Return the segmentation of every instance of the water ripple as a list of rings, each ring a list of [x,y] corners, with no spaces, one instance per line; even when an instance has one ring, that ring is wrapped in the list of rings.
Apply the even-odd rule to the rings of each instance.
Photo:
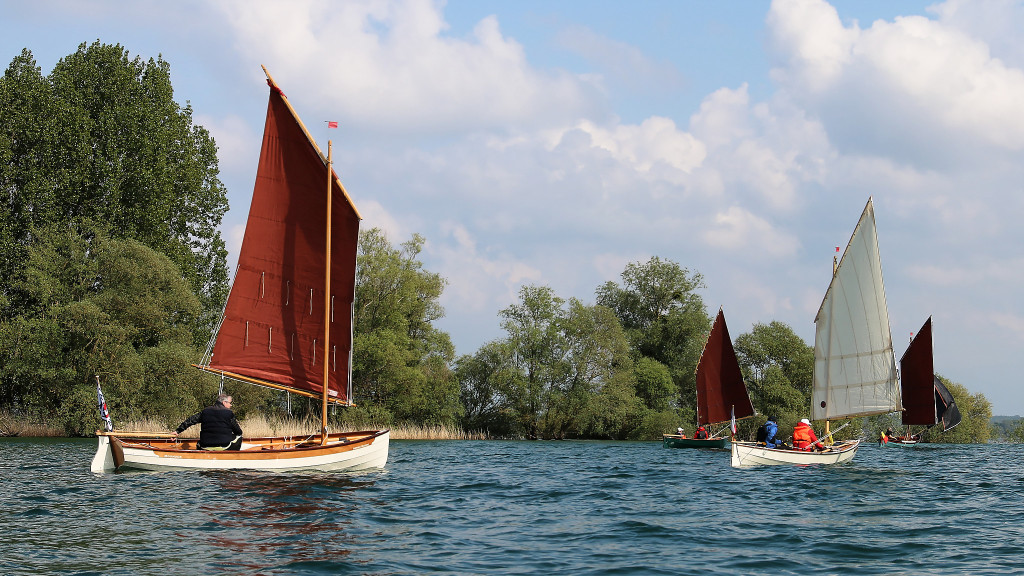
[[[1015,445],[930,446],[913,449],[863,447],[853,462],[841,466],[731,469],[728,452],[665,449],[655,442],[394,442],[386,470],[359,474],[273,474],[212,472],[91,474],[88,469],[95,441],[0,439],[3,574],[328,574],[404,575],[409,574],[701,574],[847,575],[1000,574],[1016,572],[1024,552],[1024,474],[1020,468],[1024,447]]]

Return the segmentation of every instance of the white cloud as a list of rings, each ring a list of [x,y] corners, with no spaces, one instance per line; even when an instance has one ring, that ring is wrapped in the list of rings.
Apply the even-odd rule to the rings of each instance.
[[[399,222],[399,219],[392,215],[385,207],[375,200],[360,200],[357,207],[363,219],[360,225],[360,229],[380,228],[389,239],[402,238],[407,238],[411,236],[411,232]]]
[[[930,6],[929,11],[936,14],[942,24],[956,29],[987,44],[993,55],[1009,65],[1017,68],[1024,67],[1024,43],[1020,43],[1020,30],[1024,29],[1024,5],[1015,0],[950,0]]]
[[[450,34],[440,4],[427,1],[276,4],[226,5],[245,56],[266,61],[299,111],[340,110],[339,120],[368,136],[349,146],[345,181],[354,191],[367,226],[381,226],[394,238],[418,232],[430,240],[422,255],[426,267],[450,280],[442,300],[448,315],[439,327],[451,331],[462,352],[471,352],[496,332],[498,311],[515,301],[522,283],[551,285],[560,296],[589,300],[600,282],[617,280],[626,263],[659,255],[705,275],[709,305],[725,304],[737,335],[754,322],[785,321],[805,337],[813,338],[813,318],[827,284],[832,246],[844,243],[867,196],[874,195],[894,327],[916,329],[933,310],[951,316],[944,323],[968,335],[992,325],[1021,334],[1020,275],[1000,275],[996,244],[1020,252],[1017,215],[1024,212],[1020,151],[1024,146],[1024,77],[1013,54],[1021,44],[977,14],[1019,14],[1002,4],[951,2],[936,7],[937,20],[917,16],[846,25],[835,8],[819,0],[774,1],[765,23],[775,91],[766,97],[757,77],[708,91],[698,111],[629,104],[633,120],[622,121],[608,105],[625,96],[643,100],[623,78],[655,85],[657,71],[673,71],[631,41],[575,28],[557,39],[586,57],[592,67],[571,72],[537,67],[534,39],[507,36],[496,17],[484,18],[463,38]],[[950,358],[942,373],[957,376]],[[969,357],[972,341],[957,346]],[[333,63],[325,77],[320,63]],[[985,379],[968,366],[971,379]]]
[[[878,20],[862,31],[856,23],[844,28],[835,9],[821,0],[778,0],[773,2],[767,23],[780,65],[772,73],[784,92],[822,118],[835,146],[850,151],[890,155],[915,164],[941,165],[976,152],[977,146],[1015,152],[1024,148],[1024,73],[991,56],[988,45],[952,26],[920,16],[899,17],[890,22]]]
[[[496,315],[497,311],[516,300],[519,286],[528,283],[540,282],[543,275],[540,270],[505,254],[489,255],[478,252],[473,234],[462,225],[454,222],[444,222],[440,231],[442,235],[426,249],[438,266],[437,271],[450,282],[442,298],[442,303],[449,309],[457,307],[460,314],[479,315]]]
[[[603,127],[585,120],[578,125],[578,129],[589,135],[593,146],[608,151],[618,160],[629,165],[639,173],[650,173],[656,164],[662,163],[684,173],[689,173],[703,162],[706,156],[705,146],[691,135],[677,129],[675,124],[671,119],[654,116],[646,119],[639,125],[617,125],[609,127]]]
[[[772,76],[784,84],[793,84],[802,89],[817,93],[831,86],[842,73],[851,60],[851,51],[860,32],[856,26],[848,29],[843,26],[834,7],[820,0],[774,0],[767,17],[769,39],[774,48],[773,55],[780,58],[779,67],[772,70]]]
[[[369,0],[341,3],[247,1],[218,3],[238,38],[239,49],[268,62],[272,75],[277,68],[283,76],[275,77],[285,90],[299,90],[305,97],[327,102],[346,125],[384,131],[411,132],[430,130],[447,132],[491,128],[539,126],[554,119],[575,119],[594,109],[598,92],[585,78],[558,71],[540,71],[529,65],[521,44],[503,35],[495,17],[483,18],[474,29],[471,38],[448,37],[440,3],[423,0],[391,2]]]
[[[237,172],[253,174],[257,164],[262,135],[254,132],[249,124],[242,118],[236,115],[216,116],[197,114],[194,119],[194,123],[208,130],[218,146],[217,156],[221,172]]]
[[[773,258],[793,256],[800,243],[791,235],[775,229],[765,220],[738,206],[733,206],[715,215],[713,227],[708,228],[703,234],[704,240],[710,246],[732,252],[745,250],[757,255]]]

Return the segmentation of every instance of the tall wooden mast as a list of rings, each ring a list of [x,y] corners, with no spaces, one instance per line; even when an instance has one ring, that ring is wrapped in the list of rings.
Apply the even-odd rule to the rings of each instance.
[[[327,423],[327,412],[329,389],[329,374],[331,362],[330,349],[330,328],[332,313],[331,280],[332,194],[333,173],[332,166],[332,143],[329,139],[328,144],[327,164],[326,213],[326,237],[325,294],[324,339],[324,354],[322,412],[322,436],[321,443],[326,445],[328,436]]]

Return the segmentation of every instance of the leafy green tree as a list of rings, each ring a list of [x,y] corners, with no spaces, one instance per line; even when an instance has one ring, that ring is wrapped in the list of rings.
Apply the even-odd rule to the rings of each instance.
[[[616,386],[621,382],[632,386],[634,377],[629,345],[618,319],[610,309],[598,305],[588,306],[574,298],[569,300],[568,308],[561,322],[561,330],[565,343],[564,369],[562,381],[554,383],[552,403],[547,434],[558,438],[593,434],[592,430],[598,428],[597,422],[602,422],[604,415],[593,408],[592,403],[595,396],[607,387]]]
[[[1015,443],[1024,443],[1024,419],[1021,419],[1016,422],[1016,424],[1010,431],[1007,436],[1008,441]]]
[[[486,430],[491,435],[500,436],[514,436],[517,432],[517,418],[509,399],[518,380],[518,375],[511,365],[511,354],[506,341],[493,341],[484,345],[473,356],[465,355],[456,360],[455,375],[460,384],[460,400],[464,410],[462,425],[467,430]]]
[[[808,345],[786,324],[774,321],[768,324],[755,323],[750,332],[739,335],[735,340],[734,346],[755,409],[764,416],[775,415],[781,427],[793,426],[797,421],[808,416],[813,378],[814,355],[813,346]]]
[[[25,415],[64,429],[68,434],[82,434],[95,428],[95,377],[100,376],[107,399],[120,419],[156,417],[179,418],[198,407],[196,397],[212,395],[213,382],[188,365],[200,354],[192,345],[191,328],[202,307],[174,263],[137,241],[109,238],[101,234],[49,228],[36,231],[36,240],[30,248],[23,281],[16,286],[32,304],[26,313],[0,323],[0,352],[8,359],[1,368],[4,400]]]
[[[647,408],[657,411],[670,411],[673,403],[678,395],[678,389],[672,378],[671,373],[667,366],[652,358],[640,356],[634,364],[635,388],[637,397],[642,400]]]
[[[461,417],[458,382],[449,366],[454,359],[454,349],[447,334],[434,328],[433,322],[443,317],[443,309],[438,301],[446,284],[444,278],[425,270],[418,258],[425,240],[418,234],[398,248],[393,247],[381,230],[374,228],[360,233],[357,265],[353,367],[354,394],[370,415],[380,421],[407,421],[425,424],[455,424]]]
[[[685,413],[695,412],[696,389],[694,372],[711,322],[703,301],[695,291],[704,287],[702,276],[698,273],[693,273],[672,261],[654,257],[645,263],[629,263],[622,274],[622,286],[610,281],[596,289],[597,303],[613,310],[624,328],[631,345],[637,355],[653,359],[668,367],[678,392],[677,401]]]
[[[563,361],[567,344],[560,328],[564,300],[556,296],[550,287],[525,286],[520,289],[520,303],[511,305],[500,312],[501,326],[508,334],[508,346],[511,353],[510,361],[517,375],[509,395],[513,409],[520,419],[520,425],[527,436],[540,437],[554,385],[563,379],[567,369]]]
[[[48,77],[43,77],[27,49],[14,59],[0,82],[0,155],[0,184],[6,191],[0,212],[4,231],[0,238],[4,253],[0,290],[6,299],[8,317],[19,313],[25,293],[16,290],[26,251],[33,242],[32,230],[53,226],[89,227],[112,238],[134,239],[171,258],[203,306],[190,329],[195,341],[204,342],[219,314],[227,291],[226,252],[218,228],[228,205],[220,178],[215,144],[205,129],[193,125],[191,106],[180,107],[173,99],[169,64],[161,59],[131,58],[123,47],[95,42],[60,60]]]
[[[501,311],[502,325],[508,335],[505,339],[487,344],[473,356],[460,359],[457,370],[462,387],[463,402],[475,425],[513,435],[550,438],[588,437],[593,438],[621,438],[650,437],[652,427],[662,427],[664,419],[675,420],[675,414],[667,405],[674,388],[666,367],[652,360],[642,363],[653,402],[660,402],[661,412],[648,408],[637,394],[637,377],[628,340],[613,310],[599,305],[587,305],[576,299],[562,300],[548,287],[525,286],[520,289],[520,301]]]

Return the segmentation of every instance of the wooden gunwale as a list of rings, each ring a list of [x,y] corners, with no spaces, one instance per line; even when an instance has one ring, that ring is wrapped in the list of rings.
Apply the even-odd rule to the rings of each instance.
[[[108,436],[120,441],[125,449],[148,451],[159,457],[176,459],[211,460],[271,460],[297,458],[334,454],[350,451],[372,444],[375,439],[387,433],[388,430],[333,434],[329,435],[327,445],[320,445],[320,435],[314,435],[307,438],[266,437],[244,439],[244,443],[256,445],[240,450],[211,451],[188,448],[189,442],[181,443],[182,447],[163,446],[160,444],[173,444],[168,439],[169,435],[162,435],[139,433],[98,432],[97,435]],[[120,440],[129,434],[140,440],[155,440],[155,442],[129,441]]]

